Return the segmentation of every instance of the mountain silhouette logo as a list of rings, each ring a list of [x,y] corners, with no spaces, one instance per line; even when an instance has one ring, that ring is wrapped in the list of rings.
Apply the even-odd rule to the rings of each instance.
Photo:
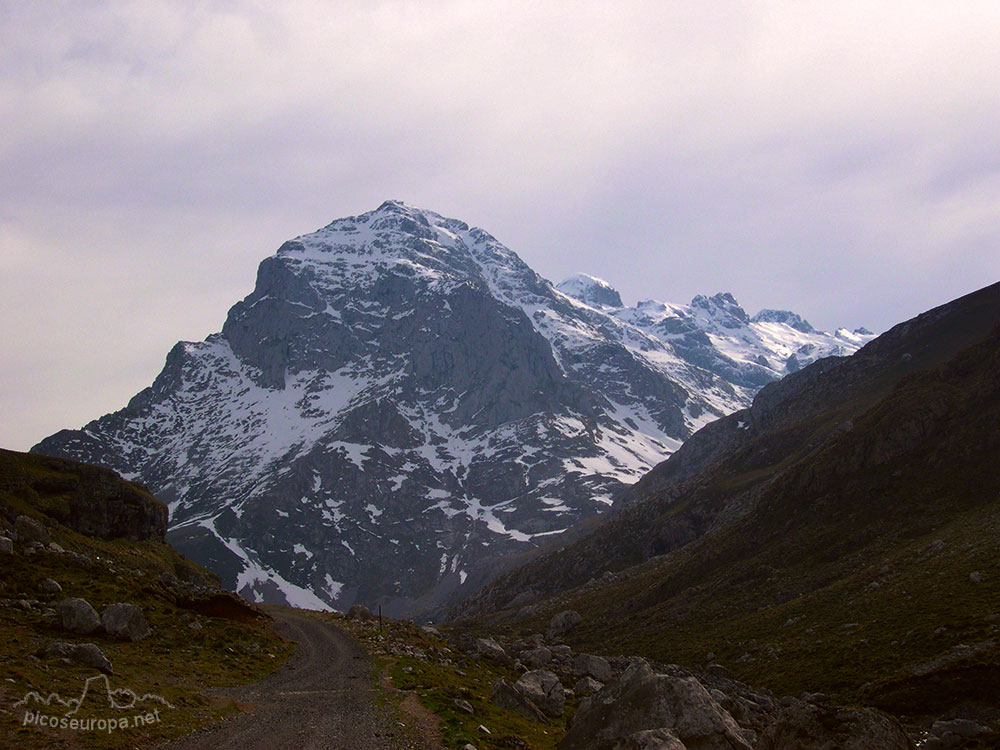
[[[72,716],[78,712],[89,695],[93,695],[98,701],[101,697],[100,685],[92,690],[92,683],[103,681],[103,696],[107,702],[107,706],[118,711],[130,711],[139,710],[140,705],[149,702],[165,708],[175,708],[159,694],[147,693],[140,696],[129,688],[113,689],[106,675],[99,675],[86,679],[79,697],[63,699],[56,691],[45,696],[36,691],[31,691],[14,704],[14,708],[23,707],[28,708],[34,705],[55,706],[67,709],[63,715],[67,717]]]

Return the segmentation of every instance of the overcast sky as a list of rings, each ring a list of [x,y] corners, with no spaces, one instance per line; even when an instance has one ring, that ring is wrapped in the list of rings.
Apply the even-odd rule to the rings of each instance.
[[[821,328],[866,326],[878,330],[1000,278],[1000,3],[928,0],[841,2],[495,2],[47,2],[0,2],[0,446],[23,450],[59,428],[74,428],[117,408],[152,381],[176,340],[198,340],[220,329],[228,308],[252,289],[257,264],[287,239],[395,198],[482,226],[553,282],[581,270],[617,286],[628,304],[645,297],[685,303],[695,294],[730,290],[751,313],[764,306],[793,309]]]

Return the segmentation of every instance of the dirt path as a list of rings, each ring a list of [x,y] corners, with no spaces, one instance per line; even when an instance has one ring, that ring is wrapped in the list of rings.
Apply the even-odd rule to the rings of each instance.
[[[306,615],[284,610],[273,610],[277,633],[298,643],[295,653],[286,666],[270,677],[252,685],[220,691],[222,695],[252,706],[252,710],[163,746],[164,750],[251,750],[255,748],[290,748],[354,750],[389,750],[393,749],[432,750],[433,745],[407,738],[398,724],[373,705],[370,664],[364,650],[346,634],[329,624]]]

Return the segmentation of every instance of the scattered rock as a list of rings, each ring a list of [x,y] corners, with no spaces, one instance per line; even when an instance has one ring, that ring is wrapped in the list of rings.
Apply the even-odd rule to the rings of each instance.
[[[757,745],[757,750],[824,750],[835,747],[839,750],[908,750],[911,744],[899,724],[886,715],[872,709],[831,709],[796,700],[794,705],[783,709],[775,721],[765,729]]]
[[[56,607],[61,627],[67,631],[83,634],[90,634],[100,629],[101,621],[93,607],[85,600],[78,598],[68,598],[59,602]]]
[[[558,678],[553,672],[546,670],[533,670],[521,676],[513,687],[545,714],[551,717],[558,717],[562,715],[565,707],[565,694],[564,689]]]
[[[188,628],[194,630],[199,630],[203,629],[202,623],[196,620],[188,624]]]
[[[435,637],[442,637],[440,632],[437,628],[428,625],[424,625],[419,628],[424,634],[429,635]]]
[[[589,676],[602,683],[606,683],[613,679],[613,671],[609,663],[605,658],[598,656],[586,654],[580,654],[575,659],[573,665],[574,674],[578,676]]]
[[[355,604],[349,610],[347,614],[348,619],[366,622],[374,621],[376,618],[374,614],[368,608],[363,605]]]
[[[146,622],[141,608],[136,605],[128,603],[116,603],[105,608],[101,615],[101,623],[106,633],[110,636],[124,640],[135,641],[143,639],[149,636],[151,632]]]
[[[491,689],[490,700],[496,705],[520,714],[530,719],[538,721],[545,721],[545,716],[538,707],[502,678],[498,678],[493,684]]]
[[[5,536],[0,536],[0,554],[14,554],[13,543],[11,539]]]
[[[716,677],[727,678],[730,676],[728,670],[722,665],[715,663],[711,663],[706,666],[705,669],[706,674]]]
[[[92,643],[76,645],[70,658],[86,666],[97,669],[107,674],[112,674],[113,670],[111,664],[97,645]]]
[[[648,744],[655,735],[640,735],[644,732],[667,730],[685,746],[696,747],[700,750],[751,750],[735,720],[712,697],[701,683],[693,677],[678,677],[655,673],[646,660],[636,659],[619,679],[605,686],[601,692],[582,701],[572,721],[569,731],[559,745],[560,750],[590,750],[594,748],[619,746],[626,747],[638,733],[648,749],[657,746]]]
[[[579,679],[574,685],[573,689],[576,694],[586,695],[598,692],[605,686],[602,683],[597,681],[591,677],[586,676]]]
[[[954,719],[950,720],[939,720],[934,722],[930,730],[932,734],[938,737],[944,737],[948,734],[953,734],[962,738],[972,738],[982,736],[990,733],[990,729],[972,720],[964,719]]]
[[[463,699],[454,699],[453,704],[456,708],[464,713],[471,715],[475,713],[471,703]]]
[[[548,637],[550,640],[563,636],[582,621],[581,615],[575,611],[571,610],[567,610],[557,614],[551,619],[548,630]]]
[[[821,704],[827,701],[828,697],[824,694],[819,692],[814,693],[804,692],[800,696],[800,700],[811,703]]]
[[[646,730],[634,733],[616,745],[614,750],[687,750],[686,746],[679,740],[675,734],[668,729]]]
[[[62,554],[66,551],[60,545],[54,542],[49,542],[48,547],[49,551],[58,554]]]
[[[969,574],[969,578],[970,582],[978,584],[982,582],[982,574],[978,571],[974,571]]]
[[[43,545],[48,545],[51,540],[48,530],[37,521],[25,515],[21,515],[16,518],[14,530],[17,537],[20,541],[27,542],[37,542]]]
[[[113,673],[111,664],[97,645],[92,643],[80,644],[73,644],[65,642],[54,642],[45,649],[42,655],[71,659],[86,666],[97,669],[109,675]]]
[[[545,647],[539,647],[526,652],[521,655],[521,661],[531,669],[538,669],[547,665],[552,661],[553,655],[551,650]]]
[[[40,583],[39,587],[44,593],[51,594],[56,594],[62,592],[62,587],[58,582],[51,578],[46,578]]]
[[[512,662],[504,650],[493,638],[477,638],[475,642],[475,654],[483,656],[497,663],[506,664]]]

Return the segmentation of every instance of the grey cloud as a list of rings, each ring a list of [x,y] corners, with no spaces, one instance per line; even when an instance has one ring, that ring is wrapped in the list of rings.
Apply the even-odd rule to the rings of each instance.
[[[60,426],[75,426],[124,401],[152,378],[173,341],[218,331],[227,306],[251,289],[256,264],[285,240],[393,196],[485,227],[551,280],[582,270],[605,278],[629,298],[688,299],[697,293],[731,290],[747,308],[789,307],[821,326],[885,326],[1000,277],[1000,106],[995,95],[995,71],[1000,69],[1000,8],[989,3],[943,6],[935,2],[840,3],[576,3],[493,4],[472,2],[286,3],[265,6],[246,2],[150,3],[132,6],[78,2],[0,5],[0,271],[0,335],[11,342],[0,371],[1,445],[23,448]]]

